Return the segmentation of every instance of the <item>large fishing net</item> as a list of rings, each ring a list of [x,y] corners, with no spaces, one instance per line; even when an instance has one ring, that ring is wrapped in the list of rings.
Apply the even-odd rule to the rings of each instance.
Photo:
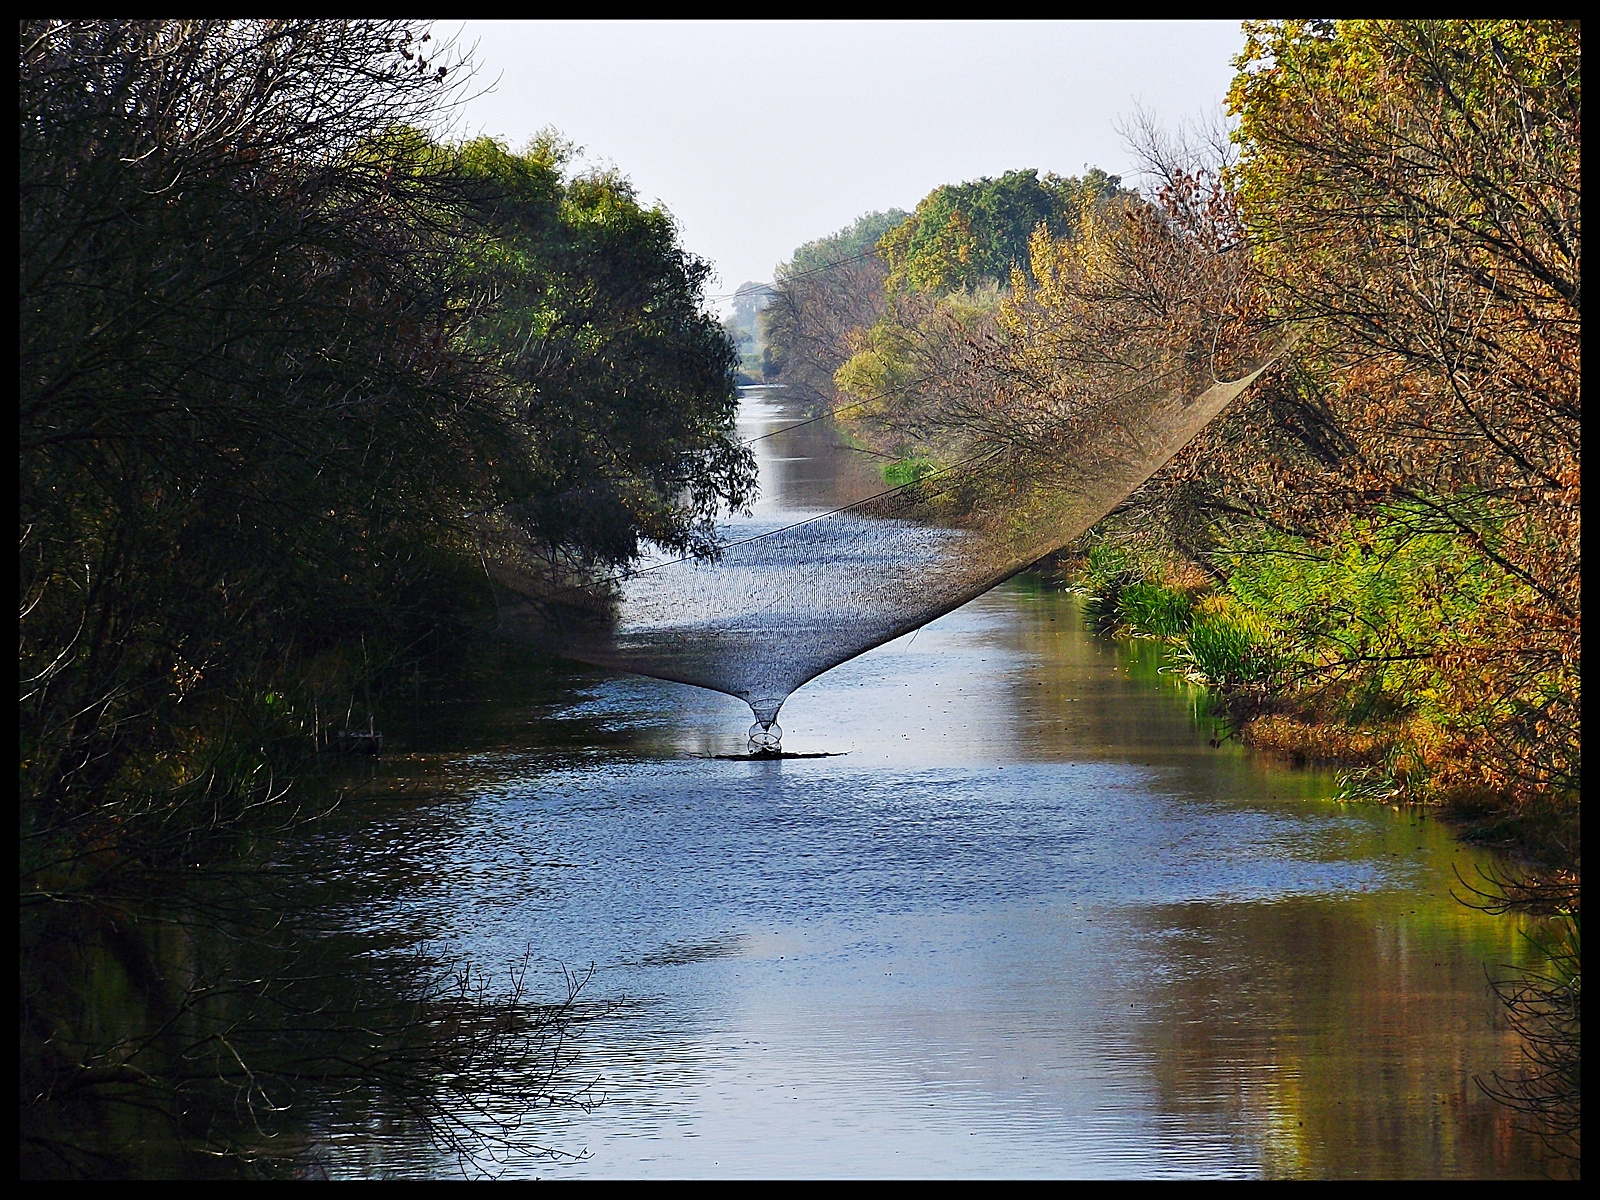
[[[1245,359],[1246,373],[1227,382],[1213,378],[1209,361],[1154,364],[1138,380],[1091,395],[1006,392],[992,403],[883,407],[916,424],[919,444],[937,451],[920,479],[838,509],[731,520],[721,528],[726,544],[717,560],[647,560],[623,577],[556,585],[530,546],[520,545],[515,514],[503,514],[494,539],[491,574],[510,594],[501,612],[504,630],[579,661],[708,688],[741,698],[752,708],[751,749],[777,751],[779,708],[796,689],[831,668],[948,613],[1081,536],[1165,464],[1261,374],[1275,354],[1265,349]],[[863,436],[872,434],[872,413],[863,417]]]

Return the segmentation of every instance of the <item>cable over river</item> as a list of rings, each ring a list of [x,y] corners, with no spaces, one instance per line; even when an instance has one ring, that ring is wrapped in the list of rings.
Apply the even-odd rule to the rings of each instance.
[[[1159,647],[1116,643],[1089,633],[1078,603],[1020,576],[927,626],[827,671],[784,704],[785,751],[835,756],[740,762],[750,713],[741,700],[688,686],[576,666],[527,678],[489,672],[477,697],[435,705],[403,753],[383,757],[361,799],[416,881],[405,903],[349,915],[350,922],[403,928],[440,950],[494,967],[533,953],[532,983],[555,993],[560,967],[594,968],[570,1077],[593,1084],[594,1107],[529,1113],[509,1148],[472,1166],[516,1176],[1527,1176],[1541,1173],[1537,1144],[1474,1081],[1516,1069],[1519,1053],[1484,979],[1529,955],[1519,919],[1469,910],[1450,895],[1488,859],[1419,815],[1333,801],[1331,776],[1288,769],[1213,739],[1195,694],[1162,673]],[[843,449],[825,420],[757,442],[763,491],[757,519],[829,509],[883,489],[872,458]],[[459,1167],[404,1124],[332,1123],[316,1132],[311,1157],[334,1176],[446,1174]],[[752,390],[742,412],[746,438],[801,419],[773,393]]]

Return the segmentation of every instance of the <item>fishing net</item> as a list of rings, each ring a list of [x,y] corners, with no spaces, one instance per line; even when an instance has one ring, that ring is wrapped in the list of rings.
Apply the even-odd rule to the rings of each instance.
[[[1226,383],[1186,362],[1153,365],[1138,380],[1094,395],[1007,392],[1000,401],[959,411],[902,404],[894,412],[914,411],[920,445],[936,447],[937,456],[922,478],[839,509],[732,520],[721,528],[726,544],[717,560],[647,560],[623,577],[578,583],[555,581],[521,531],[513,513],[502,514],[492,537],[491,575],[509,593],[501,611],[504,631],[583,662],[712,689],[746,700],[753,712],[752,750],[775,752],[781,732],[775,721],[787,696],[820,673],[952,611],[1079,537],[1157,471],[1260,375],[1275,355],[1266,349],[1245,362],[1248,372]]]

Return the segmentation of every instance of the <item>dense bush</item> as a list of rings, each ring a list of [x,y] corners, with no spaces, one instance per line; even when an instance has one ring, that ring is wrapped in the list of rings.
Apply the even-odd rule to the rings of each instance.
[[[1576,808],[1581,780],[1579,201],[1580,28],[1562,21],[1292,21],[1249,24],[1230,103],[1240,122],[1232,142],[1192,149],[1145,126],[1135,130],[1156,183],[1151,205],[1195,247],[1212,240],[1221,290],[1169,289],[1176,259],[1162,240],[1115,228],[1039,244],[1037,257],[1072,262],[1098,240],[1098,261],[1125,264],[1120,292],[1049,291],[1049,262],[1035,261],[1033,293],[1008,328],[1014,346],[1034,345],[1041,380],[1053,364],[1110,360],[1119,350],[1107,314],[1128,313],[1120,331],[1182,327],[1175,312],[1213,323],[1223,358],[1238,328],[1290,327],[1298,339],[1283,361],[1121,509],[1101,533],[1119,542],[1161,547],[1217,581],[1232,610],[1259,621],[1281,656],[1276,705],[1300,713],[1300,729],[1346,728],[1352,745],[1382,742],[1407,795],[1561,816],[1544,850],[1577,863]],[[1287,713],[1275,713],[1269,741],[1288,745]]]
[[[24,798],[28,819],[54,828],[100,826],[115,796],[158,813],[186,788],[211,797],[267,777],[275,743],[344,716],[356,680],[448,633],[493,621],[472,517],[511,505],[550,558],[574,565],[625,563],[646,539],[677,548],[703,547],[712,512],[749,494],[752,460],[730,435],[736,396],[733,347],[699,302],[708,267],[680,251],[670,217],[640,206],[615,174],[566,178],[559,149],[547,142],[519,157],[488,141],[447,148],[421,133],[449,100],[446,64],[429,65],[423,40],[402,25],[368,22],[43,22],[24,26],[21,55],[20,468]]]

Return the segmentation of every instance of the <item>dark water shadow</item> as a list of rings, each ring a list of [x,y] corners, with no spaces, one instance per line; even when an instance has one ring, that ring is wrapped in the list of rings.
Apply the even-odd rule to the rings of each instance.
[[[744,754],[693,755],[691,757],[706,760],[735,761],[772,761],[788,759],[815,759],[846,756],[849,752],[814,752],[810,753],[769,751],[757,751]]]

